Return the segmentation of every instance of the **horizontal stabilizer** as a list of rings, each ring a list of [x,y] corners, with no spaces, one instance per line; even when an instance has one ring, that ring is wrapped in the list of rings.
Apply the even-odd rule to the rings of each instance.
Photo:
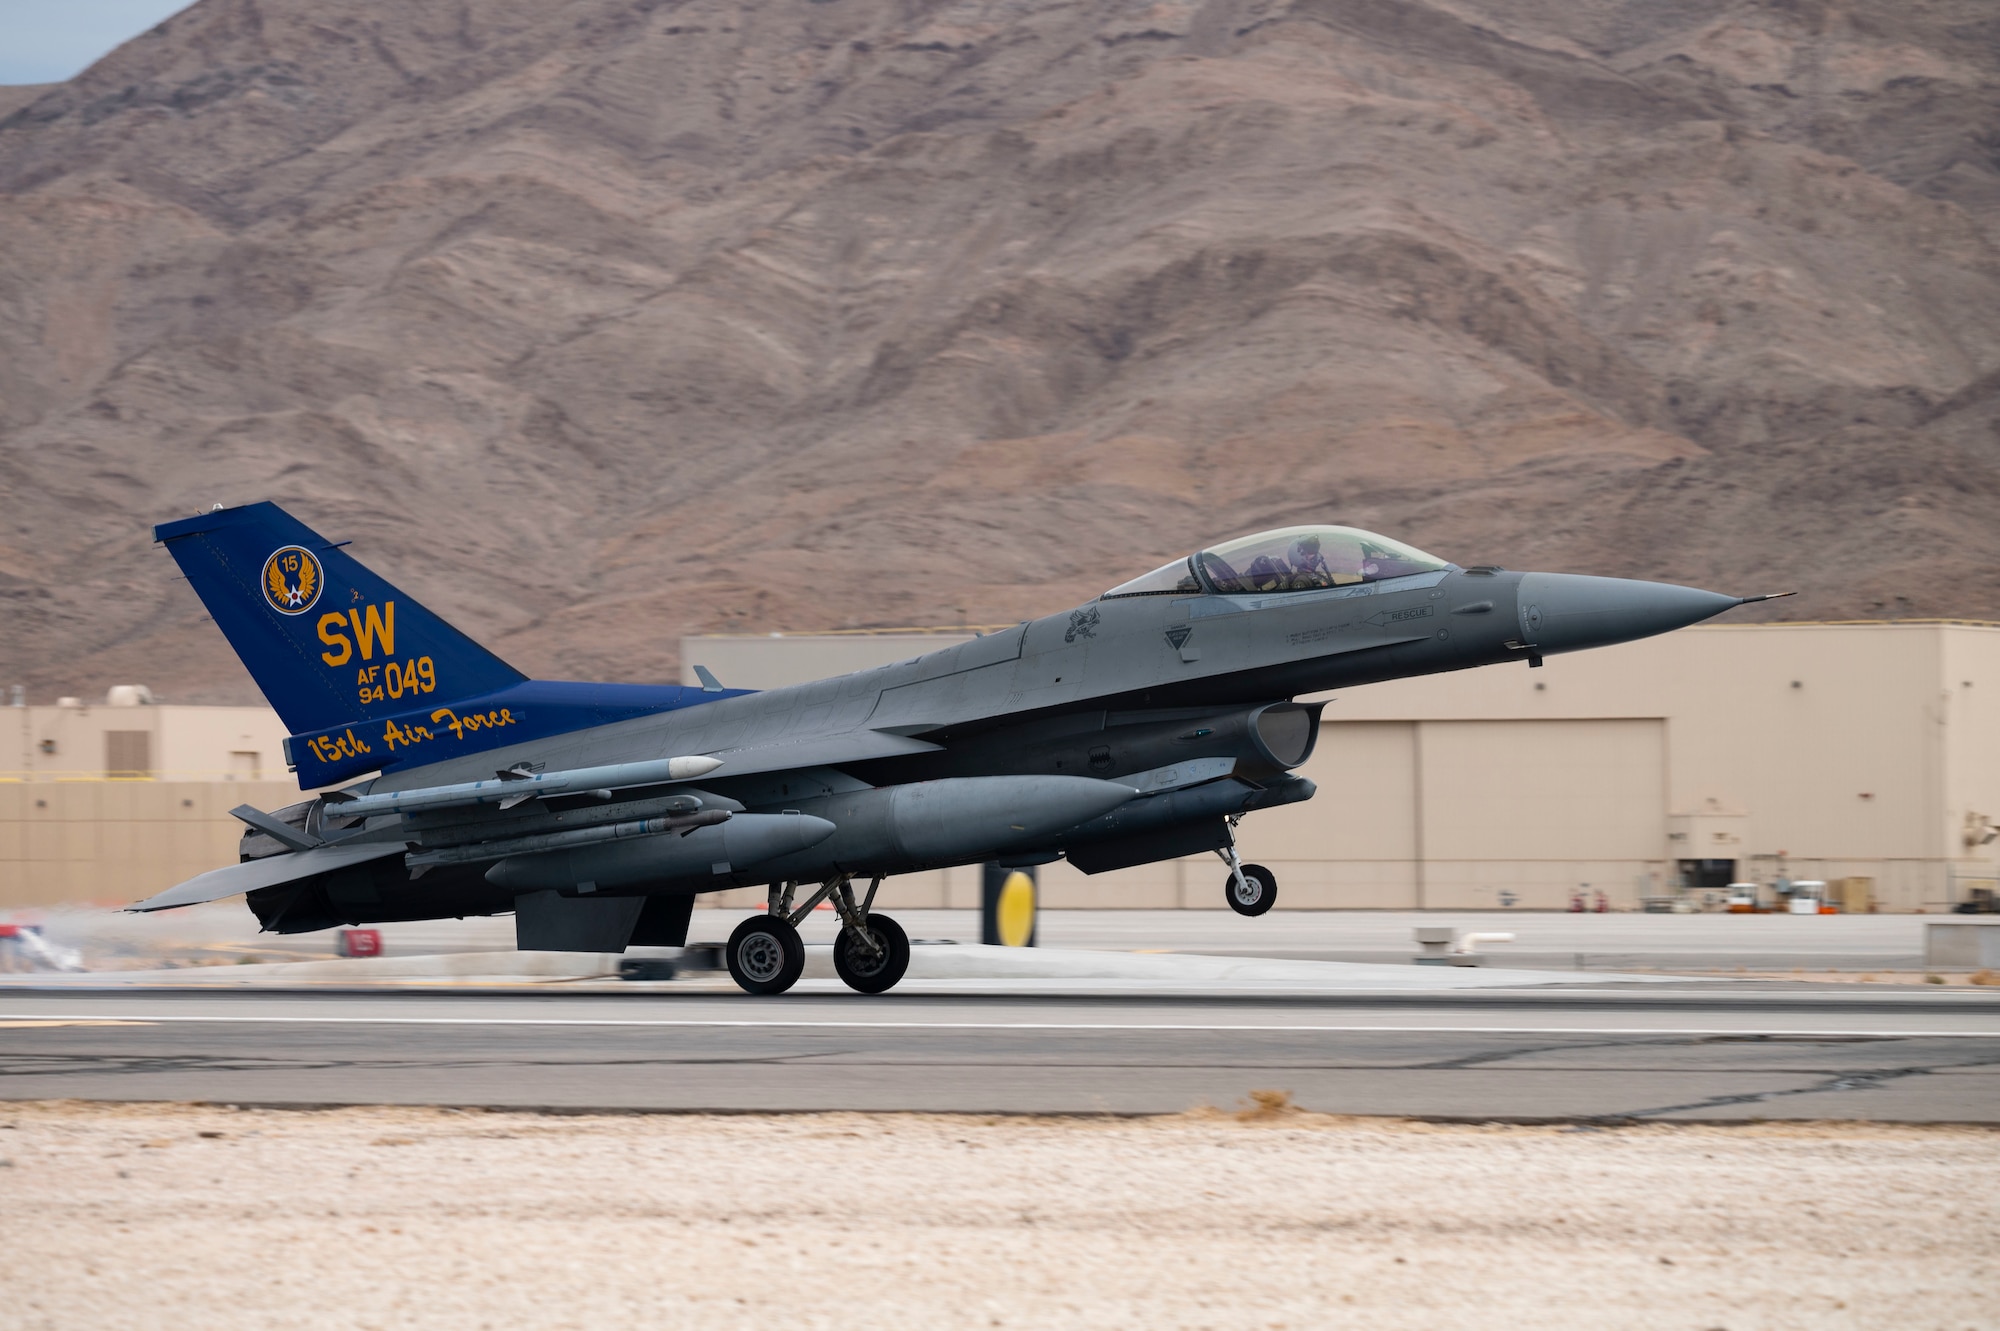
[[[148,912],[205,903],[302,879],[325,872],[405,852],[402,842],[373,842],[361,845],[324,845],[303,851],[268,856],[212,870],[126,908],[129,912]]]
[[[245,804],[230,810],[231,815],[293,851],[304,851],[323,844],[323,839],[308,834],[267,813]]]
[[[404,813],[482,803],[496,803],[505,809],[533,797],[618,789],[696,779],[723,766],[721,759],[692,755],[657,760],[609,765],[522,776],[513,774],[490,780],[367,795],[345,799],[329,796],[340,816],[349,818],[391,813]]]

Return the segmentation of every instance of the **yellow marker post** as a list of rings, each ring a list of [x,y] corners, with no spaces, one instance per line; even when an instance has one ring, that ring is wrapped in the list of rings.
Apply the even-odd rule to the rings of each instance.
[[[1034,867],[1006,867],[990,863],[983,867],[981,943],[1012,947],[1034,946],[1036,933],[1037,885]]]

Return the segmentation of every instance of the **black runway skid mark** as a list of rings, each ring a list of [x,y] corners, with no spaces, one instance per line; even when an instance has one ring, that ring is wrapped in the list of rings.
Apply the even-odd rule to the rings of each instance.
[[[1873,1090],[1906,1078],[1934,1075],[1945,1070],[2000,1066],[2000,1057],[1862,1072],[1847,1072],[1831,1075],[1826,1080],[1800,1088],[1710,1097],[1685,1104],[1636,1111],[1616,1117],[1626,1121],[1642,1120],[1668,1114],[1703,1111],[1818,1094]]]

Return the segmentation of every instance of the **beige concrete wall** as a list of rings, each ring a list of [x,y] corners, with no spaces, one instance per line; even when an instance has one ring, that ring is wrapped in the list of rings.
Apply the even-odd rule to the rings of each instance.
[[[270,810],[304,798],[286,774],[280,742],[287,732],[270,709],[165,705],[95,705],[0,708],[0,908],[83,901],[122,905],[234,860],[241,826],[226,810],[244,802]],[[150,778],[105,780],[106,734],[112,732],[143,732]]]
[[[1703,626],[1619,647],[1549,658],[1543,670],[1507,666],[1387,683],[1337,694],[1327,709],[1327,720],[1568,720],[1662,719],[1665,737],[1665,819],[1715,813],[1740,814],[1741,862],[1754,877],[1832,878],[1850,873],[1879,879],[1884,909],[1941,908],[1952,878],[1995,874],[1995,846],[1963,846],[1965,814],[2000,814],[2000,629],[1966,624]],[[1667,865],[1684,851],[1669,843],[1654,854]]]
[[[69,780],[0,783],[0,908],[84,901],[124,905],[208,870],[235,862],[242,826],[226,812],[241,802],[271,809],[298,800],[298,790],[288,782],[196,782]]]
[[[2000,840],[1983,841],[2000,823],[2000,631],[1960,630],[1943,634],[1936,699],[1943,726],[1941,837],[1955,875],[1961,878],[1992,878],[2000,875]]]
[[[103,777],[106,770],[106,732],[141,731],[148,735],[149,771],[157,779],[222,782],[283,779],[286,772],[281,746],[287,730],[269,708],[162,705],[114,706],[99,703],[74,706],[0,707],[0,780],[41,780]]]
[[[1657,888],[1663,873],[1665,766],[1663,724],[1657,719],[1599,719],[1549,721],[1438,721],[1415,725],[1420,771],[1421,848],[1419,905],[1428,908],[1562,908],[1577,889],[1602,890],[1617,904],[1629,906]]]
[[[1280,900],[1289,908],[1413,908],[1418,904],[1419,814],[1420,809],[1416,725],[1406,721],[1344,723],[1324,728],[1314,754],[1300,773],[1318,782],[1319,793],[1312,801],[1255,814],[1238,829],[1244,858],[1269,867],[1280,880]],[[1192,865],[1187,906],[1221,906],[1223,872],[1212,855]]]

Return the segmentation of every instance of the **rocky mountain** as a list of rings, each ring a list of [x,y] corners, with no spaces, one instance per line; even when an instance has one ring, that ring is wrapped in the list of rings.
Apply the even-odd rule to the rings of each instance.
[[[1449,558],[1805,593],[1765,611],[1805,619],[2000,614],[2000,21],[1988,0],[1202,0],[1198,3],[1017,0],[455,0],[204,0],[62,85],[0,93],[0,678],[48,695],[138,680],[179,701],[255,696],[148,526],[219,502],[274,497],[536,675],[671,678],[681,631],[1000,622],[1063,608],[1203,541],[1286,522],[1328,518],[1386,530]]]

